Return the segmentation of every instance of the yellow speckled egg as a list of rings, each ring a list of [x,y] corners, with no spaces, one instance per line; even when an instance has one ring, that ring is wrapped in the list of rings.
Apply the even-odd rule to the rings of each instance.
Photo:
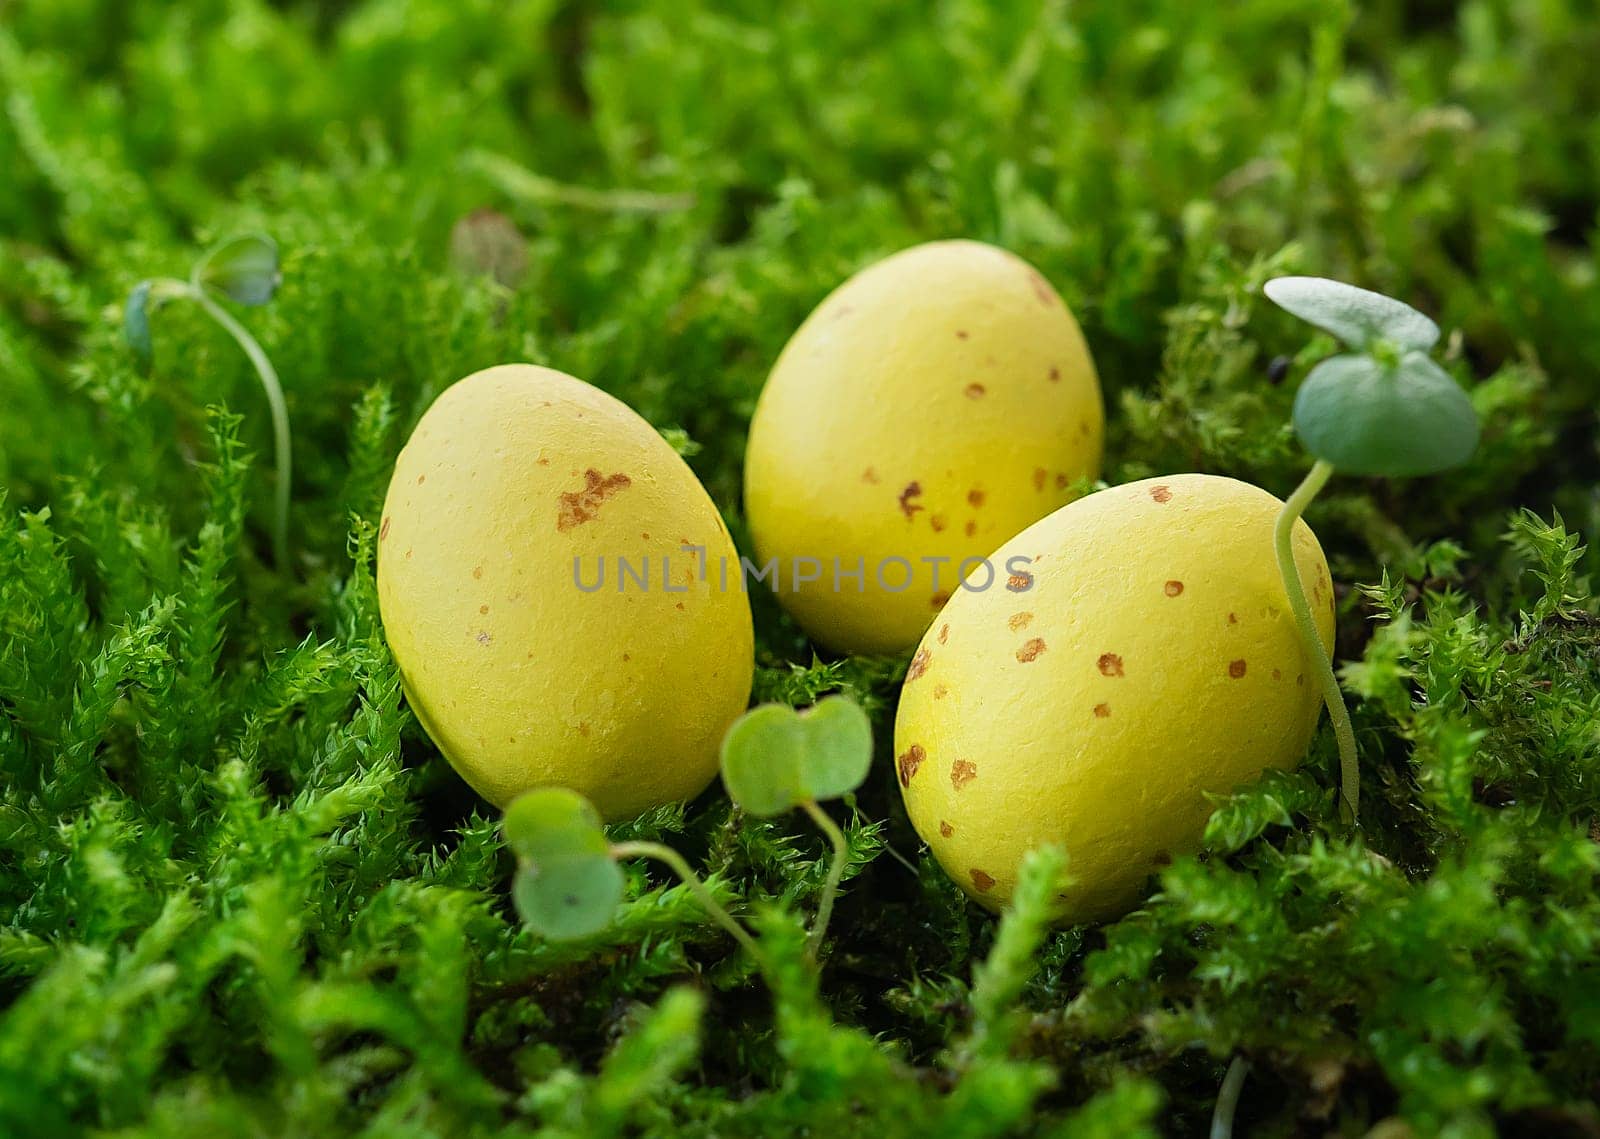
[[[1026,261],[993,246],[959,239],[915,246],[861,271],[828,296],[788,342],[766,383],[750,426],[745,473],[745,502],[759,566],[777,558],[778,597],[810,635],[836,650],[891,653],[911,648],[958,584],[963,559],[981,557],[1009,536],[1073,499],[1077,483],[1098,476],[1105,419],[1097,376],[1079,326],[1051,286]]]
[[[505,365],[476,373],[449,387],[425,413],[398,459],[381,520],[377,580],[383,622],[413,711],[445,756],[473,788],[498,807],[534,786],[561,785],[588,795],[608,821],[628,818],[651,806],[693,797],[716,773],[721,736],[747,705],[753,670],[753,632],[747,598],[738,588],[718,588],[716,559],[737,557],[719,513],[688,466],[646,421],[613,397],[571,376],[539,366]]]
[[[1137,902],[1150,875],[1178,854],[1196,850],[1212,807],[1205,795],[1229,791],[1271,768],[1292,768],[1302,759],[1319,716],[1321,692],[1300,643],[1274,557],[1273,527],[1281,502],[1256,486],[1217,476],[1181,474],[1123,485],[1090,495],[1041,520],[1004,544],[990,561],[1012,570],[986,591],[978,574],[953,597],[923,639],[908,672],[896,723],[897,775],[911,820],[951,878],[982,904],[997,909],[1011,897],[1022,855],[1047,841],[1065,845],[1073,884],[1060,900],[1063,921],[1116,917]],[[1325,646],[1333,641],[1333,589],[1320,545],[1303,521],[1295,526],[1295,556]]]

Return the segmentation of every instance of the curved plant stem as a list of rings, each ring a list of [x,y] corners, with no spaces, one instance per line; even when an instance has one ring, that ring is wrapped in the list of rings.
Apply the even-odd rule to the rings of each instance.
[[[275,369],[257,341],[235,318],[209,296],[202,287],[189,286],[188,293],[239,345],[255,368],[266,394],[272,418],[276,467],[276,478],[273,541],[275,563],[282,570],[288,565],[288,528],[292,467],[290,426],[283,391]]]
[[[1241,1056],[1235,1058],[1229,1066],[1219,1091],[1209,1135],[1211,1139],[1231,1139],[1234,1117],[1244,1082],[1250,1067],[1250,1063]]]
[[[819,902],[815,923],[808,939],[807,954],[814,960],[819,954],[848,857],[848,844],[844,833],[814,800],[805,800],[801,806],[833,844],[833,858]]]
[[[745,929],[716,899],[710,890],[678,852],[667,845],[645,841],[630,841],[612,845],[611,852],[615,858],[648,857],[666,863],[690,889],[710,916],[726,929],[735,940],[759,962],[762,958],[760,950],[754,939]]]
[[[1304,649],[1316,669],[1339,749],[1341,774],[1341,818],[1350,823],[1357,821],[1359,806],[1359,773],[1353,727],[1331,662],[1317,631],[1293,554],[1293,528],[1310,502],[1334,473],[1332,464],[1319,460],[1283,506],[1275,524],[1275,548],[1279,568]]]

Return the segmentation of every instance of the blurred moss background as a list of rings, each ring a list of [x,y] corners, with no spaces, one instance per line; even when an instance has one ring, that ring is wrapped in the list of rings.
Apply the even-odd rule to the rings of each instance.
[[[305,3],[0,0],[0,1133],[153,1135],[846,1134],[1203,1134],[1228,1059],[1253,1061],[1239,1127],[1246,1134],[1600,1134],[1600,975],[1596,975],[1597,641],[1579,532],[1596,532],[1600,374],[1600,11],[1592,0],[1092,2],[381,0]],[[862,793],[851,834],[859,856],[818,994],[800,970],[770,996],[681,892],[637,869],[624,918],[602,944],[552,950],[514,927],[494,825],[440,760],[401,703],[371,598],[370,531],[394,453],[429,400],[460,375],[508,359],[549,363],[613,391],[678,441],[735,529],[744,426],[771,361],[806,312],[850,272],[908,243],[948,235],[1002,243],[1040,267],[1080,317],[1112,412],[1107,481],[1180,470],[1223,472],[1287,494],[1306,464],[1286,425],[1296,382],[1332,346],[1263,301],[1260,282],[1285,271],[1335,276],[1410,300],[1446,328],[1445,364],[1470,388],[1486,429],[1473,467],[1413,484],[1342,480],[1311,515],[1342,583],[1340,648],[1368,761],[1366,833],[1337,827],[1326,738],[1304,771],[1236,796],[1214,819],[1207,851],[1168,870],[1149,909],[1111,928],[1053,933],[1014,986],[1019,1016],[991,1026],[967,986],[995,931],[919,854],[886,772]],[[141,278],[183,274],[206,245],[251,229],[280,243],[285,281],[270,306],[240,311],[282,373],[297,441],[291,567],[270,563],[270,427],[247,362],[202,315],[176,304],[156,315],[154,367],[141,371],[121,336],[121,303]],[[679,844],[783,937],[816,891],[821,847],[800,825],[740,820],[716,792],[633,828]],[[822,660],[769,603],[758,608],[758,696],[801,702],[842,686],[867,704],[886,740],[901,661]]]

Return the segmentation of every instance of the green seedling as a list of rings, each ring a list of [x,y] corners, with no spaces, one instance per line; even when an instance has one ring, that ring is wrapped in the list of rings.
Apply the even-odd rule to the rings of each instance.
[[[1479,434],[1478,416],[1464,390],[1428,355],[1441,334],[1433,320],[1398,300],[1336,281],[1309,277],[1284,277],[1267,281],[1263,291],[1277,306],[1341,339],[1351,351],[1319,362],[1301,385],[1292,410],[1295,432],[1316,461],[1310,472],[1286,502],[1276,521],[1275,541],[1278,564],[1305,650],[1316,667],[1338,744],[1341,766],[1341,816],[1354,823],[1359,813],[1359,769],[1353,729],[1332,664],[1320,642],[1290,544],[1295,523],[1336,470],[1366,476],[1409,477],[1436,473],[1466,464],[1476,450]]]
[[[508,806],[501,825],[505,841],[519,859],[512,895],[520,916],[535,931],[552,940],[582,939],[608,927],[623,897],[624,879],[617,860],[629,857],[651,857],[668,865],[690,888],[707,912],[759,961],[762,957],[753,936],[724,908],[678,852],[665,845],[648,841],[609,842],[596,809],[580,793],[562,788],[542,788],[521,795]],[[872,759],[872,731],[866,712],[846,697],[831,697],[800,713],[786,705],[763,705],[745,714],[729,729],[722,746],[722,775],[733,801],[754,815],[771,818],[798,807],[806,811],[832,842],[833,857],[807,947],[813,959],[823,940],[848,857],[848,843],[842,831],[818,804],[851,792],[866,778]]]
[[[848,857],[848,845],[844,834],[818,803],[843,796],[856,789],[869,774],[872,756],[871,723],[861,706],[846,697],[834,695],[801,712],[782,704],[766,704],[749,711],[729,729],[722,746],[721,765],[724,783],[733,802],[757,817],[774,817],[798,808],[806,812],[832,843],[833,858],[819,902],[817,918],[808,940],[808,951],[814,959],[821,947]]]
[[[511,802],[502,821],[503,836],[520,863],[513,883],[513,900],[522,918],[533,930],[552,940],[576,940],[598,933],[610,924],[623,897],[624,879],[616,860],[629,857],[650,857],[666,863],[688,886],[710,915],[758,960],[761,954],[752,936],[726,911],[677,851],[658,843],[639,841],[612,844],[606,837],[597,811],[580,793],[554,787],[532,790]]]
[[[1234,1119],[1246,1077],[1249,1073],[1250,1063],[1240,1056],[1233,1059],[1225,1074],[1214,1109],[1210,1131],[1210,1139],[1232,1139]]]
[[[149,315],[166,300],[183,299],[194,302],[238,344],[252,364],[265,391],[272,417],[276,466],[276,485],[273,531],[274,560],[280,568],[288,564],[288,523],[292,466],[290,428],[283,391],[275,369],[257,341],[216,299],[219,295],[246,306],[261,306],[271,300],[281,279],[276,244],[265,235],[243,235],[214,246],[194,265],[188,281],[164,277],[141,281],[131,292],[124,311],[125,337],[143,367],[148,367],[154,355]]]

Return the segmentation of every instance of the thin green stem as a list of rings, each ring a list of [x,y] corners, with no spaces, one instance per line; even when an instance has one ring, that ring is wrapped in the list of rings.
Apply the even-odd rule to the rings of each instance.
[[[282,388],[276,371],[260,345],[244,326],[207,294],[202,286],[190,286],[188,293],[239,345],[254,366],[266,394],[272,418],[276,464],[276,478],[273,540],[275,564],[282,570],[288,567],[288,535],[292,466],[290,425]]]
[[[1234,1059],[1225,1074],[1215,1107],[1210,1133],[1210,1139],[1231,1139],[1234,1118],[1244,1082],[1251,1065],[1241,1056]]]
[[[1331,661],[1318,633],[1293,554],[1293,528],[1308,505],[1335,472],[1332,464],[1319,460],[1283,506],[1275,524],[1275,548],[1279,568],[1304,650],[1316,671],[1338,744],[1341,773],[1341,817],[1352,824],[1359,818],[1359,772],[1353,727]]]
[[[848,860],[848,843],[844,833],[814,800],[808,799],[799,804],[831,841],[833,848],[833,859],[819,900],[817,916],[808,940],[807,953],[814,961],[820,952],[844,870]]]
[[[720,904],[707,886],[694,872],[687,862],[677,851],[666,845],[645,841],[630,841],[612,845],[611,852],[615,858],[640,857],[652,858],[667,864],[688,887],[711,917],[724,927],[747,952],[758,961],[762,960],[762,954],[755,940],[735,918]]]

